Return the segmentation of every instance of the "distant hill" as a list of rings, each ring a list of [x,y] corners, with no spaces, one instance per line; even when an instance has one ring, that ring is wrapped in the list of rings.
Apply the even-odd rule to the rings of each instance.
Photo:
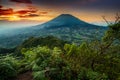
[[[93,25],[85,22],[69,14],[62,14],[57,17],[43,24],[42,24],[35,26],[24,28],[18,29],[14,29],[14,30],[9,32],[8,34],[0,34],[0,46],[3,47],[14,47],[18,45],[28,38],[33,36],[35,37],[44,36],[42,37],[48,36],[50,35],[55,36],[64,40],[66,40],[70,42],[73,42],[78,44],[82,41],[89,41],[95,39],[100,39],[103,35],[105,31],[108,28],[101,26]]]

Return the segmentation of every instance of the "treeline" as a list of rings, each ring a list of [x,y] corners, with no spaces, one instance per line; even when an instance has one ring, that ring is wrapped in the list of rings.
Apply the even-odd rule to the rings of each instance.
[[[32,37],[27,40],[21,44],[21,45],[16,48],[15,52],[19,52],[20,56],[16,55],[18,56],[12,55],[14,54],[3,56],[1,54],[0,59],[0,80],[16,80],[17,76],[19,76],[19,74],[23,74],[26,72],[30,71],[33,77],[33,80],[120,80],[120,21],[116,23],[109,25],[109,29],[106,32],[104,36],[100,41],[98,40],[97,40],[90,42],[83,42],[79,45],[74,44],[70,44],[65,41],[59,39],[54,37],[50,36],[43,38],[34,38]]]
[[[62,40],[60,40],[60,39],[53,36],[48,36],[46,37],[36,37],[38,38],[34,37],[31,37],[27,39],[21,44],[18,46],[14,48],[2,48],[1,46],[0,50],[0,54],[6,55],[7,54],[14,53],[14,55],[20,55],[21,54],[21,50],[22,48],[26,48],[37,47],[38,45],[42,46],[46,46],[50,48],[51,49],[55,48],[53,47],[58,47],[62,49],[66,43],[70,43],[69,42]]]
[[[14,52],[16,48],[2,48],[1,46],[0,50],[0,54],[2,54],[3,52],[4,55],[9,54]]]

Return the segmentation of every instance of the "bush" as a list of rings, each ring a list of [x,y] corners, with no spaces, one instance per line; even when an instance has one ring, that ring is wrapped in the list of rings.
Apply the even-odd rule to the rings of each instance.
[[[95,72],[91,70],[85,68],[81,68],[81,69],[78,76],[78,80],[108,80],[108,78],[105,74],[101,74],[97,72]]]
[[[1,63],[0,66],[0,80],[10,80],[11,78],[11,80],[17,76],[17,72],[10,64],[6,63]]]
[[[18,62],[15,58],[10,55],[6,55],[8,56],[0,56],[0,80],[11,80],[9,79],[13,80],[13,77],[14,79],[17,75],[18,63]]]

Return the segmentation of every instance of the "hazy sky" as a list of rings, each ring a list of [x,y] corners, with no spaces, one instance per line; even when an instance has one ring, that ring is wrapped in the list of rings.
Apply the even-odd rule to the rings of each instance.
[[[95,24],[104,25],[105,25],[104,21],[101,16],[106,16],[106,17],[109,21],[113,21],[114,19],[115,14],[120,12],[120,0],[0,0],[0,28],[7,27],[14,27],[27,26],[39,24],[50,20],[55,17],[61,14],[71,14],[75,16],[84,21]]]

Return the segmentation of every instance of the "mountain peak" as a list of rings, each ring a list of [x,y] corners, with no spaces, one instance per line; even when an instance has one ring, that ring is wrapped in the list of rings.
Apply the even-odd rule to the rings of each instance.
[[[62,14],[59,16],[73,16],[70,14]]]
[[[57,17],[55,18],[62,18],[67,19],[65,18],[70,19],[74,19],[72,18],[77,19],[79,19],[74,16],[70,14],[62,14]]]
[[[81,23],[85,23],[83,21],[76,17],[70,14],[62,14],[58,16],[50,21],[48,22],[53,23],[54,23],[58,25],[58,24],[65,25],[80,25]]]
[[[44,24],[41,25],[44,27],[50,27],[53,26],[51,27],[64,26],[74,26],[86,24],[85,22],[74,16],[70,14],[62,14],[53,19],[49,21]]]
[[[53,19],[41,25],[43,28],[53,28],[66,27],[79,27],[77,26],[81,27],[94,26],[90,24],[85,22],[74,16],[70,14],[62,14]]]

